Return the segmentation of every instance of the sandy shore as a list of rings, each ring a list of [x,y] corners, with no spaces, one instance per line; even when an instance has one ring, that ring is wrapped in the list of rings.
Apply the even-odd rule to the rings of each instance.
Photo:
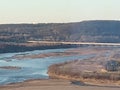
[[[67,80],[50,79],[48,80],[32,80],[26,81],[22,83],[10,84],[11,85],[0,86],[0,90],[120,90],[120,87],[108,86],[95,86],[80,84],[79,85],[71,84],[73,83]]]

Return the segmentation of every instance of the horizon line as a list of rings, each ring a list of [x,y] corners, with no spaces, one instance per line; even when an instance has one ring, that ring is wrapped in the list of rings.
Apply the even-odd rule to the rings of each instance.
[[[85,20],[77,21],[65,22],[40,22],[42,23],[38,22],[23,22],[11,23],[0,23],[0,25],[11,25],[14,24],[12,25],[19,24],[62,24],[73,23],[77,23],[91,21],[120,21],[120,20],[113,20],[115,19],[111,20],[102,19],[100,20],[95,19],[97,20]]]

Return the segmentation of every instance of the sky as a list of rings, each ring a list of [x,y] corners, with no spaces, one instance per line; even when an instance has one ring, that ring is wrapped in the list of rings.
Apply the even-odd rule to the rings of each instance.
[[[0,24],[17,23],[61,23],[74,22],[78,22],[86,20],[120,20],[120,0],[0,0]]]

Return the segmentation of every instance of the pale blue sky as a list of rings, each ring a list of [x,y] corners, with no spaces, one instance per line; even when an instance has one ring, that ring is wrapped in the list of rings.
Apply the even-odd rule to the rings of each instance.
[[[120,20],[120,0],[0,0],[0,23],[37,23],[43,23],[60,22],[77,22],[85,20]]]

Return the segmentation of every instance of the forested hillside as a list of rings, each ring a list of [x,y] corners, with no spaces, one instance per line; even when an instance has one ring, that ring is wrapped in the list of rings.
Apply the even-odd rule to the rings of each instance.
[[[101,20],[97,20],[95,21],[86,21],[74,23],[60,23],[40,24],[4,24],[0,25],[0,42],[25,42],[29,40],[41,40],[58,41],[75,41],[92,42],[120,42],[120,21]]]

